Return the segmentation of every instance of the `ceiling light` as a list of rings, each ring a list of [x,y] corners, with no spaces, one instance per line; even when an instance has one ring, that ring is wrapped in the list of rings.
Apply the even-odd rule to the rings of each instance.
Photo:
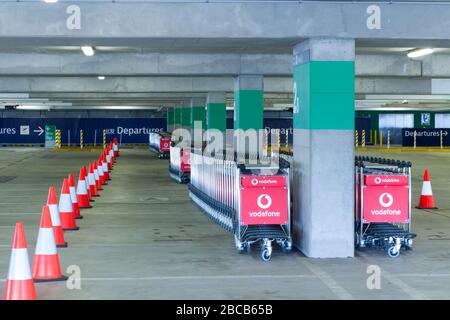
[[[55,3],[59,1],[57,0],[44,0],[44,2],[49,3]]]
[[[410,58],[415,58],[423,56],[428,55],[434,52],[434,49],[429,48],[425,48],[423,49],[419,49],[413,50],[409,52],[408,52],[407,56]]]
[[[98,76],[98,80],[104,80],[107,78],[104,76]]]
[[[95,52],[93,48],[94,47],[88,46],[82,46],[81,49],[83,51],[84,55],[89,56],[93,56]]]

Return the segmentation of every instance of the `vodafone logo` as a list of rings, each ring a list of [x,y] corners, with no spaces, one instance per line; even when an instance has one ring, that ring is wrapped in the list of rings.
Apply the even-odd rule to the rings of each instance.
[[[272,199],[269,195],[265,194],[261,194],[257,199],[257,205],[262,209],[268,209],[272,204]]]
[[[382,181],[383,180],[379,177],[376,177],[374,180],[374,181],[376,184],[380,184]]]
[[[251,184],[254,186],[258,185],[258,179],[255,178],[251,180]]]
[[[164,147],[168,147],[168,143],[164,143],[163,145]]]
[[[381,206],[385,208],[390,207],[393,203],[393,196],[391,194],[387,193],[382,193],[379,198],[379,202]]]

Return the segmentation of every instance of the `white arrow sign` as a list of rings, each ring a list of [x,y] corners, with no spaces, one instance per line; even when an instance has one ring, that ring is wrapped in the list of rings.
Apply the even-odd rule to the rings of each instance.
[[[38,136],[41,136],[44,131],[40,126],[38,126],[39,130],[33,130],[33,132],[38,133]]]

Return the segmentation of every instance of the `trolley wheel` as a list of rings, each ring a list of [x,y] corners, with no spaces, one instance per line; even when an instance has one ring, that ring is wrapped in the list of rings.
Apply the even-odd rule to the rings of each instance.
[[[292,251],[292,242],[287,240],[287,241],[282,242],[281,248],[283,253],[288,253]]]
[[[271,257],[271,254],[270,254],[268,249],[267,248],[263,248],[265,249],[261,250],[261,259],[266,262],[270,261]]]
[[[389,246],[388,253],[389,257],[394,258],[398,257],[400,254],[400,250],[396,251],[395,248],[395,246],[391,246],[390,248]]]
[[[236,248],[239,254],[241,254],[245,252],[245,247],[241,246],[243,247],[240,247]]]

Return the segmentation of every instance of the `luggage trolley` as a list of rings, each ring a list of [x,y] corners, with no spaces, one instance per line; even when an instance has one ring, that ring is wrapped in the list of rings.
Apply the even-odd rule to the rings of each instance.
[[[236,189],[238,192],[234,231],[235,243],[236,248],[240,254],[246,250],[250,251],[251,244],[260,243],[261,250],[259,255],[263,261],[270,261],[272,253],[272,242],[276,242],[281,248],[286,253],[292,250],[290,187],[290,178],[289,167],[271,168],[252,167],[240,165],[238,168],[238,173],[236,181]],[[273,174],[274,168],[277,173]]]
[[[169,171],[169,175],[172,179],[178,183],[185,184],[189,182],[191,169],[190,166],[190,153],[191,155],[190,149],[178,147],[173,140],[170,145],[170,154]]]
[[[169,159],[170,155],[171,134],[163,132],[161,133],[157,133],[153,132],[149,134],[149,149],[156,153],[157,154],[159,159]]]
[[[356,246],[360,248],[367,247],[377,247],[385,250],[390,257],[398,257],[402,247],[406,250],[411,249],[416,234],[411,232],[411,163],[398,160],[358,156],[355,160],[355,214]]]

